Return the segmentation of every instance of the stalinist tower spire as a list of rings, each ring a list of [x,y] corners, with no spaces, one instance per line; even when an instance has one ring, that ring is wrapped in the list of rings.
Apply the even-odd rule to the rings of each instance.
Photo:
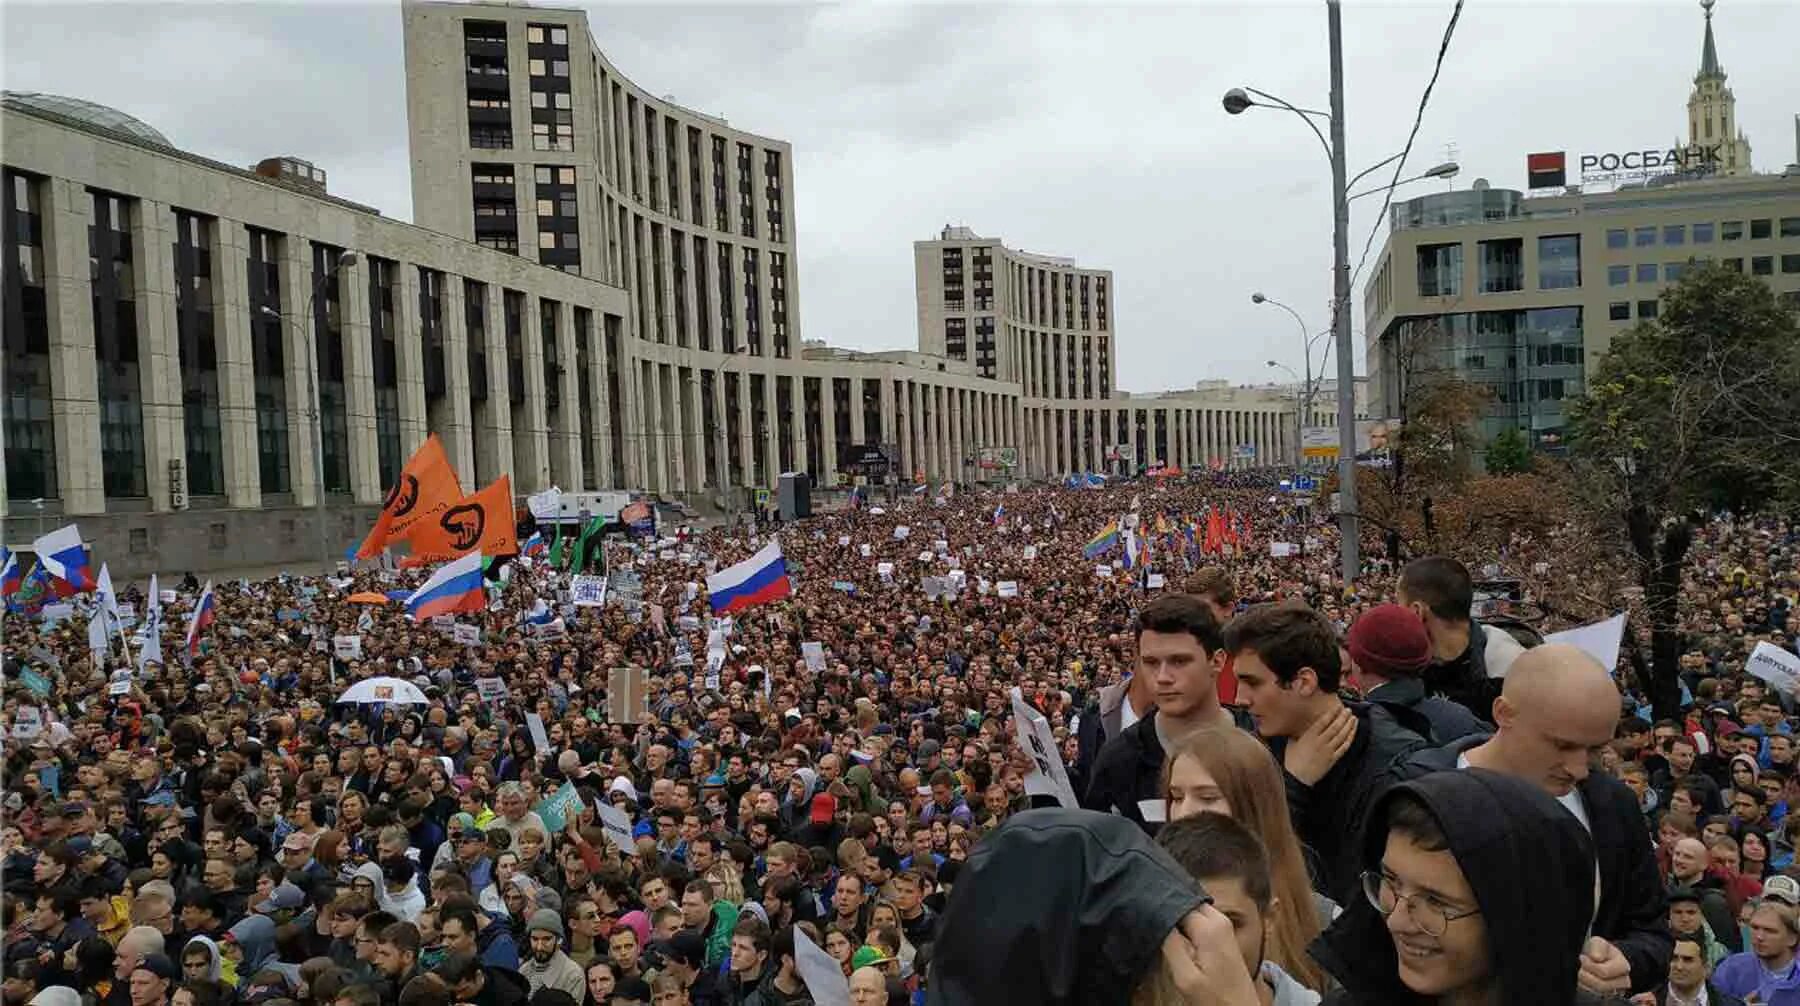
[[[1701,62],[1688,103],[1689,137],[1686,149],[1688,170],[1704,170],[1716,175],[1732,176],[1749,174],[1751,170],[1750,144],[1737,128],[1735,117],[1735,96],[1725,84],[1726,76],[1718,57],[1713,27],[1713,9],[1717,0],[1700,0],[1705,20]]]

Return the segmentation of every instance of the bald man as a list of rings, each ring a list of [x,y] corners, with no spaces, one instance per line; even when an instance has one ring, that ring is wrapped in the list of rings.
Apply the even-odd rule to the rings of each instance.
[[[875,966],[866,966],[855,970],[849,978],[848,987],[848,1000],[851,1006],[884,1006],[888,1001],[887,979]]]
[[[1527,650],[1514,661],[1493,707],[1496,733],[1463,738],[1444,746],[1414,753],[1398,771],[1406,779],[1433,772],[1474,767],[1510,774],[1534,782],[1560,801],[1589,830],[1596,852],[1600,892],[1591,939],[1583,955],[1580,979],[1583,988],[1617,994],[1648,992],[1665,983],[1672,944],[1666,925],[1666,898],[1645,819],[1630,788],[1592,767],[1598,750],[1612,740],[1620,711],[1620,694],[1605,668],[1574,646],[1551,644]]]

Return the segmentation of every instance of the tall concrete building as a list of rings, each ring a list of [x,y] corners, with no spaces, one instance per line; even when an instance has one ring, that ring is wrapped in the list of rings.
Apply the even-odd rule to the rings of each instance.
[[[1410,388],[1434,374],[1452,374],[1489,388],[1493,398],[1480,430],[1489,439],[1508,428],[1522,429],[1539,449],[1560,450],[1570,405],[1585,392],[1587,376],[1617,333],[1657,315],[1660,294],[1696,263],[1715,261],[1765,280],[1782,300],[1800,311],[1800,165],[1778,174],[1751,171],[1749,143],[1736,128],[1735,103],[1717,54],[1708,2],[1699,71],[1688,107],[1690,142],[1708,153],[1672,159],[1669,174],[1641,177],[1600,193],[1555,181],[1553,195],[1496,188],[1479,179],[1471,190],[1424,195],[1392,206],[1389,232],[1362,294],[1375,411],[1382,417],[1398,417]]]
[[[996,474],[994,457],[1017,458],[1011,473],[1032,478],[1105,465],[1103,445],[1127,442],[1130,410],[1106,411],[1114,370],[1111,274],[966,235],[916,246],[916,255],[936,255],[932,284],[920,283],[920,352],[856,353],[801,339],[792,148],[657,95],[624,76],[600,51],[583,11],[513,4],[410,2],[403,7],[415,219],[422,225],[625,288],[632,308],[620,334],[621,483],[677,494],[770,483],[779,471],[810,470],[828,485],[853,445],[889,445],[904,473],[963,480]],[[1210,409],[1142,411],[1139,459],[1210,456],[1238,464],[1277,456],[1282,401],[1246,394]],[[966,283],[957,294],[947,262],[960,256]]]
[[[241,169],[184,149],[133,115],[70,97],[8,93],[0,103],[5,251],[0,340],[0,541],[15,548],[71,518],[121,577],[173,570],[260,569],[332,561],[360,538],[413,445],[438,432],[465,487],[510,475],[515,492],[625,488],[735,508],[786,471],[807,471],[824,487],[847,482],[868,447],[883,448],[900,477],[969,483],[1107,469],[1107,458],[1241,467],[1282,458],[1292,400],[1271,391],[1220,388],[1139,399],[1115,391],[1111,274],[993,246],[993,263],[969,274],[993,274],[994,351],[927,340],[921,351],[862,352],[832,348],[800,333],[791,147],[649,94],[605,61],[579,11],[500,4],[417,3],[403,7],[415,224],[330,194],[326,168],[284,155]]]

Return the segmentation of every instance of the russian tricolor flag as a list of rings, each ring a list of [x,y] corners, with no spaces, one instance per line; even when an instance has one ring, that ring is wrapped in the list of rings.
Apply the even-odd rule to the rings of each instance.
[[[190,619],[184,649],[186,662],[190,667],[197,654],[201,635],[215,620],[215,599],[212,585],[209,579],[200,597]]]
[[[66,583],[73,593],[90,590],[96,585],[95,574],[77,525],[70,524],[42,536],[33,542],[33,551],[39,556],[39,562],[52,577]]]
[[[23,585],[23,572],[17,555],[0,545],[0,596],[11,596],[19,592]]]
[[[707,577],[706,583],[712,610],[716,614],[727,614],[759,604],[771,602],[790,596],[792,589],[778,538],[750,558]]]
[[[484,591],[483,556],[478,551],[469,553],[443,565],[416,591],[406,601],[408,612],[416,621],[423,621],[435,615],[483,611],[488,603]]]
[[[1004,503],[997,504],[997,505],[992,517],[994,526],[999,527],[1004,524],[1005,514]]]

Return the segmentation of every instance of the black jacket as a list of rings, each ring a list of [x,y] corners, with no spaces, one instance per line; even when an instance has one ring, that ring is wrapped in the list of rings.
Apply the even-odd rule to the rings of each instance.
[[[1707,981],[1704,985],[1708,1006],[1745,1006],[1744,1000],[1738,997],[1725,994],[1716,988],[1711,981]],[[1666,982],[1654,990],[1654,1000],[1658,1006],[1666,1006],[1668,999],[1668,986]]]
[[[1446,744],[1466,736],[1489,733],[1489,728],[1465,707],[1447,699],[1427,694],[1422,680],[1417,678],[1399,678],[1380,685],[1368,692],[1367,701],[1384,706],[1399,716],[1404,709],[1422,718],[1430,729],[1429,742],[1436,744]]]
[[[1159,959],[1163,940],[1186,914],[1207,902],[1188,873],[1136,827],[1118,816],[1051,807],[1020,812],[976,846],[953,888],[931,960],[927,1003],[931,1006],[990,1006],[997,1003],[1029,1003],[1035,1006],[1126,1006],[1137,983]]]
[[[1166,754],[1154,728],[1158,712],[1154,707],[1144,717],[1106,741],[1092,765],[1089,780],[1079,799],[1083,808],[1103,812],[1117,812],[1153,836],[1160,827],[1158,823],[1146,822],[1139,808],[1140,801],[1161,799],[1163,770]],[[1249,729],[1249,724],[1240,712],[1232,711],[1234,721],[1240,728]]]
[[[1573,1006],[1577,1001],[1578,960],[1593,907],[1593,849],[1587,833],[1571,815],[1537,786],[1501,773],[1476,770],[1435,773],[1391,787],[1371,806],[1370,826],[1358,848],[1358,869],[1378,869],[1389,837],[1385,825],[1388,805],[1404,793],[1425,804],[1433,813],[1481,911],[1494,975],[1499,979],[1502,1003],[1538,1006]],[[1412,1006],[1430,1001],[1409,990],[1399,978],[1397,953],[1383,918],[1360,892],[1311,947],[1311,954],[1344,988],[1327,1002],[1370,1006]]]
[[[1586,807],[1600,875],[1601,898],[1591,932],[1613,943],[1631,963],[1632,994],[1649,991],[1666,982],[1672,940],[1668,933],[1666,892],[1661,879],[1650,834],[1634,793],[1621,782],[1593,771],[1576,788]],[[1455,770],[1459,755],[1488,739],[1478,735],[1448,745],[1419,751],[1400,768],[1405,778],[1416,778],[1430,772]]]
[[[1360,897],[1358,878],[1362,868],[1358,838],[1368,810],[1380,794],[1397,780],[1396,763],[1427,744],[1421,735],[1403,725],[1393,712],[1377,704],[1346,703],[1359,720],[1357,734],[1344,756],[1313,786],[1307,786],[1284,771],[1289,807],[1297,835],[1316,854],[1319,867],[1318,889],[1342,906]],[[1269,744],[1278,763],[1282,761],[1286,738],[1274,738]]]

